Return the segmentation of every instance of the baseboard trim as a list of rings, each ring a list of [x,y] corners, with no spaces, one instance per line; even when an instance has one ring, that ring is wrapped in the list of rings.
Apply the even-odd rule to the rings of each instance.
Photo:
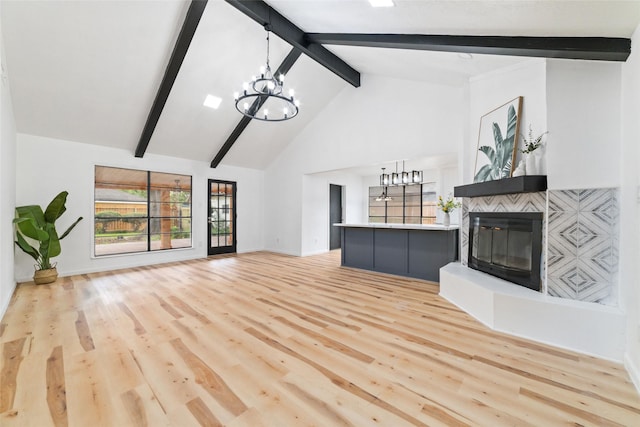
[[[4,317],[12,300],[17,284],[14,280],[11,291],[8,293],[9,297],[0,309],[0,319],[1,321]]]
[[[640,395],[640,366],[636,365],[628,351],[624,355],[624,365],[635,387]]]
[[[176,262],[186,261],[206,258],[207,255],[198,254],[191,255],[170,260],[157,260],[153,262],[146,261],[130,263],[126,263],[121,265],[114,265],[100,266],[92,268],[87,268],[72,270],[67,270],[59,271],[59,277],[63,277],[102,272],[114,271],[132,268],[166,264]],[[16,282],[21,283],[33,281],[33,276],[29,277],[16,277]]]

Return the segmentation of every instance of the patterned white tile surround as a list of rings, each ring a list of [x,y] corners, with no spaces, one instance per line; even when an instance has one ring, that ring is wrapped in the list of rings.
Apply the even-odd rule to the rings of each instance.
[[[551,190],[544,192],[515,194],[463,199],[460,250],[462,265],[467,266],[469,235],[469,212],[540,212],[544,213],[542,259],[542,292],[547,295],[588,302],[595,302],[607,305],[617,305],[616,294],[618,255],[618,222],[619,214],[617,189],[581,189],[577,190]]]
[[[596,302],[609,305],[616,305],[617,296],[616,287],[618,268],[618,230],[619,210],[617,189],[586,189],[582,190],[549,191],[548,216],[548,275],[547,279],[549,295],[589,302]]]

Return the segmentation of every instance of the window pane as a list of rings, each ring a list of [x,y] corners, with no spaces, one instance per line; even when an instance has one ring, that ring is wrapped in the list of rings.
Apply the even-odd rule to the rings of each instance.
[[[157,250],[187,247],[191,246],[191,218],[154,218],[150,220],[151,232],[151,250]]]
[[[375,186],[373,187],[369,187],[369,196],[371,197],[375,197],[379,196],[382,192],[383,191],[383,187],[379,186]]]
[[[403,214],[403,209],[402,205],[398,206],[388,206],[387,209],[387,215],[390,216],[394,216],[402,218]]]
[[[410,217],[420,217],[421,211],[421,210],[420,206],[416,206],[414,207],[410,206],[406,206],[405,209],[405,216]]]
[[[410,196],[420,196],[421,192],[421,186],[419,185],[409,185],[405,187],[405,195]]]
[[[95,235],[95,255],[97,256],[147,251],[147,234],[145,230],[144,232],[108,232]]]
[[[405,205],[410,206],[419,206],[421,203],[421,197],[418,193],[418,195],[405,195]]]
[[[422,224],[435,224],[436,218],[437,208],[436,183],[430,182],[432,183],[424,183],[422,186]]]
[[[94,252],[96,256],[113,254],[148,251],[151,237],[152,249],[164,249],[191,246],[191,176],[108,167],[96,166],[94,197],[95,248]]]
[[[384,206],[379,207],[373,206],[369,208],[369,215],[372,216],[377,216],[384,217],[385,213],[385,209]]]
[[[143,251],[147,251],[146,235],[147,225],[147,172],[120,168],[96,166],[95,171],[94,194],[94,252],[96,256],[103,255]]]
[[[369,206],[372,207],[383,207],[385,206],[385,202],[383,200],[379,201],[376,201],[375,198],[370,198],[369,201]],[[377,197],[380,195],[376,196]]]
[[[404,192],[404,187],[388,187],[387,190],[387,194],[395,200],[392,200],[396,203],[398,203],[402,204],[402,200]]]

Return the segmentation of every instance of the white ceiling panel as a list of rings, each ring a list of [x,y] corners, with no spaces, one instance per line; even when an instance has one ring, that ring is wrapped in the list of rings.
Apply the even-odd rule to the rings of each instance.
[[[24,1],[2,0],[2,33],[18,132],[128,149],[133,155],[190,3],[186,0],[138,1]],[[324,32],[531,36],[587,36],[630,37],[640,20],[640,1],[507,0],[503,1],[395,0],[396,8],[372,8],[366,0],[271,0],[267,2],[306,32]],[[265,29],[222,0],[209,1],[146,152],[210,162],[243,116],[234,109],[233,93],[266,61]],[[274,123],[251,122],[221,163],[263,169],[349,84],[303,54],[288,74],[285,87],[294,87],[302,103],[300,115],[291,121]],[[469,60],[454,53],[341,46],[325,46],[361,73],[456,86],[464,85],[468,79],[527,59],[514,57],[475,55]],[[272,34],[271,43],[271,67],[275,70],[292,47]],[[202,105],[208,93],[223,98],[217,111]]]
[[[583,36],[630,37],[640,20],[640,3],[636,0],[491,0],[393,0],[396,6],[391,8],[372,8],[367,0],[270,0],[269,4],[306,32],[430,34],[520,36]]]
[[[2,1],[2,28],[16,124],[18,132],[134,150],[142,130],[189,4],[183,1],[146,2],[132,1],[118,2],[74,1]]]

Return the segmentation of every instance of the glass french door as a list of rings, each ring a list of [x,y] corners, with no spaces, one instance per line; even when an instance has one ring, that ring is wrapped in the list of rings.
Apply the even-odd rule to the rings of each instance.
[[[209,179],[208,184],[209,191],[208,204],[208,255],[236,252],[236,182]]]

